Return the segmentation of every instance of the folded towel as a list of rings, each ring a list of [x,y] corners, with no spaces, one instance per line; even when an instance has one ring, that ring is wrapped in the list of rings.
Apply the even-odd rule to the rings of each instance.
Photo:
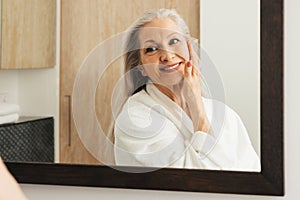
[[[15,122],[19,119],[19,115],[17,114],[11,114],[4,116],[0,116],[0,124],[13,123]]]
[[[0,116],[5,116],[10,114],[14,114],[18,113],[20,109],[19,105],[6,103],[0,103]]]

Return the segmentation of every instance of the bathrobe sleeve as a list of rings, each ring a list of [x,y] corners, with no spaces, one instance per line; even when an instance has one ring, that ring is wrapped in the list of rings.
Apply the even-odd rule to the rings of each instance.
[[[259,160],[252,146],[243,123],[235,112],[226,106],[224,121],[221,132],[216,137],[203,132],[192,132],[189,137],[183,135],[180,127],[166,116],[167,111],[156,109],[154,104],[152,108],[138,101],[133,101],[124,105],[124,108],[116,120],[114,133],[115,135],[115,160],[117,165],[136,166],[161,167],[191,168],[204,169],[234,170],[245,171],[259,171],[260,167]]]
[[[192,139],[190,143],[191,145],[186,154],[187,157],[185,165],[191,168],[195,168],[196,165],[199,168],[207,169],[239,171],[253,171],[258,172],[261,170],[260,161],[252,145],[245,127],[242,121],[238,115],[229,107],[225,106],[225,114],[223,124],[219,133],[214,133],[216,134],[213,138],[212,136],[202,132],[195,132]]]

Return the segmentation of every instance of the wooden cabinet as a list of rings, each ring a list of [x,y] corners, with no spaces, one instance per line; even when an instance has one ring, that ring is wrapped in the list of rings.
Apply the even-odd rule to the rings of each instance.
[[[199,38],[200,34],[200,6],[199,0],[87,0],[61,0],[61,61],[60,65],[61,69],[60,102],[60,162],[67,163],[83,163],[87,164],[100,163],[86,150],[77,133],[72,115],[72,91],[76,74],[84,60],[91,50],[101,42],[116,34],[124,31],[144,12],[149,9],[166,8],[175,8],[183,17],[189,26],[193,37]],[[104,129],[108,129],[108,124],[112,121],[110,106],[110,98],[103,94],[111,92],[120,76],[123,72],[122,61],[117,59],[106,71],[99,81],[95,102],[97,110],[96,111],[99,122]]]
[[[1,51],[1,60],[0,69],[14,69],[37,68],[44,68],[53,67],[55,64],[56,29],[56,0],[1,0],[1,46],[0,53]]]

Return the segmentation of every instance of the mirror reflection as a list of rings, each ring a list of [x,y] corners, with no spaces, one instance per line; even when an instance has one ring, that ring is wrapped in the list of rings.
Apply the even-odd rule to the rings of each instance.
[[[76,0],[71,4],[67,1],[61,1],[61,27],[60,65],[51,69],[0,71],[1,81],[12,82],[11,77],[17,80],[16,88],[3,87],[3,93],[10,93],[5,98],[6,103],[18,104],[20,108],[20,116],[54,116],[55,162],[89,164],[106,164],[94,154],[109,154],[113,152],[115,164],[120,165],[138,166],[202,168],[210,169],[259,171],[259,88],[259,6],[258,2],[247,5],[231,0],[225,4],[230,8],[230,3],[241,7],[232,14],[218,9],[215,1],[169,1],[149,1],[124,3],[117,1],[92,1],[88,4]],[[104,151],[102,146],[97,144],[97,138],[89,137],[86,131],[82,136],[77,122],[73,119],[74,107],[74,85],[80,69],[91,50],[111,37],[128,29],[146,10],[159,8],[176,9],[179,17],[185,21],[191,36],[199,40],[201,45],[220,74],[224,89],[225,99],[211,95],[203,100],[200,85],[196,86],[198,93],[192,93],[192,99],[189,95],[194,90],[186,85],[188,77],[199,82],[204,65],[198,65],[197,55],[179,24],[170,17],[154,18],[141,25],[153,29],[139,32],[134,40],[140,42],[138,59],[133,71],[140,74],[139,79],[145,81],[137,84],[143,88],[136,87],[117,115],[113,116],[113,109],[110,105],[115,98],[115,88],[120,84],[119,80],[124,74],[124,57],[134,57],[125,54],[114,60],[98,80],[96,95],[88,93],[89,89],[81,90],[82,98],[92,96],[98,122],[106,135],[112,131],[111,141],[115,144],[114,151]],[[133,127],[145,126],[154,119],[161,125],[158,132],[147,131],[151,136],[144,136],[138,140],[133,134],[139,133]],[[221,121],[223,131],[213,131],[212,119],[215,115],[225,119]],[[121,11],[112,16],[107,16],[107,10],[123,10],[127,8],[133,10],[124,17]],[[27,93],[31,87],[36,89],[35,94],[38,102],[34,105]],[[220,111],[215,107],[208,107],[215,102],[221,102],[224,109]],[[85,140],[90,140],[95,147],[95,153],[89,148]],[[225,18],[219,22],[211,16],[218,14]],[[242,12],[246,8],[251,10],[249,16]],[[154,98],[157,98],[154,105],[146,103]],[[251,31],[242,30],[244,26],[250,26]],[[225,165],[226,161],[237,164],[233,166]],[[202,148],[204,144],[208,145],[206,154]],[[188,127],[185,135],[181,124]],[[35,82],[27,83],[35,75]],[[150,112],[158,104],[158,110]],[[22,81],[29,86],[20,86]],[[116,45],[106,51],[115,50]],[[138,96],[145,102],[139,103]],[[17,91],[14,95],[10,95],[11,91]],[[237,23],[237,17],[233,14],[240,14]],[[139,157],[140,153],[149,155]],[[46,92],[44,86],[50,87]],[[42,83],[37,87],[38,80]],[[90,69],[91,77],[94,72]],[[85,121],[86,126],[91,122]],[[202,160],[198,163],[199,155]],[[240,35],[246,31],[247,35]],[[37,108],[41,104],[41,111]],[[196,112],[198,109],[205,112]],[[173,117],[179,114],[180,118]],[[129,129],[133,132],[123,131]],[[223,160],[219,157],[229,159]]]

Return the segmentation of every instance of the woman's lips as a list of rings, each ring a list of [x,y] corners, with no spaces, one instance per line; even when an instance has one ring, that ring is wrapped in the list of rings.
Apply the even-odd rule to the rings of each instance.
[[[170,72],[174,71],[178,69],[181,63],[181,62],[171,65],[168,65],[160,68],[160,70],[166,72]]]

